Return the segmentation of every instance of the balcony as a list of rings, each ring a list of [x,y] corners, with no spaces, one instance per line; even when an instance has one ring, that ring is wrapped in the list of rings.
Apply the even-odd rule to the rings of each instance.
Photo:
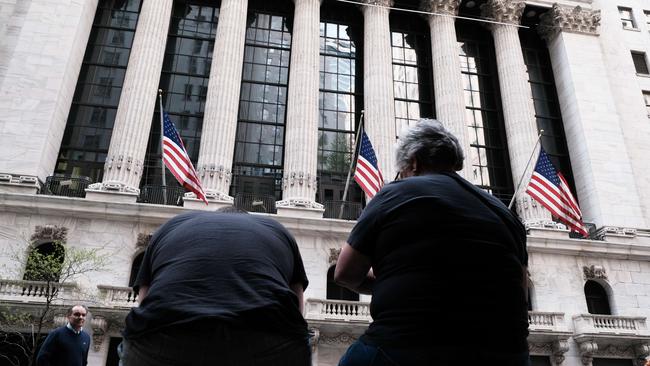
[[[245,210],[249,212],[271,213],[275,214],[277,213],[276,204],[276,200],[275,196],[271,195],[260,194],[242,193],[236,193],[234,200],[234,207]]]
[[[173,186],[143,185],[137,200],[138,203],[148,203],[162,205],[183,206],[183,198],[186,190],[183,187]]]
[[[357,220],[360,215],[362,210],[362,206],[360,202],[340,201],[325,201],[324,206],[325,210],[323,214],[323,218],[329,218],[349,220]]]
[[[636,336],[646,336],[650,337],[650,333],[647,328],[645,317],[616,316],[612,315],[582,314],[573,317],[573,320],[576,334],[591,335],[614,335],[625,336],[629,335]]]
[[[48,195],[71,197],[85,198],[86,194],[85,190],[92,182],[88,177],[80,177],[62,176],[56,175],[58,176],[48,176],[40,192],[41,194]]]
[[[39,281],[11,280],[0,279],[0,301],[28,303],[45,303],[48,296],[50,296],[55,292],[56,299],[55,303],[61,302],[61,299],[72,298],[77,294],[77,285],[73,283],[67,283],[63,284],[55,283],[50,283]]]
[[[137,294],[129,287],[122,287],[102,285],[98,285],[100,296],[100,301],[107,307],[121,309],[129,309],[138,305],[137,298]]]
[[[306,313],[305,318],[309,320],[330,321],[349,323],[361,323],[368,324],[372,321],[370,313],[369,303],[364,302],[337,300],[311,299],[307,299],[306,304]]]

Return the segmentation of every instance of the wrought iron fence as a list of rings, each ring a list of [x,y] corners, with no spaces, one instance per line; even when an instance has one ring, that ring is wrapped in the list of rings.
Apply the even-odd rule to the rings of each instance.
[[[89,177],[73,177],[65,175],[57,175],[53,176],[48,176],[40,192],[41,194],[48,195],[85,198],[86,193],[85,190],[92,182]]]
[[[163,205],[183,206],[183,197],[185,192],[184,188],[176,186],[145,185],[144,185],[141,188],[137,202],[142,203],[147,203]]]
[[[237,193],[234,198],[234,206],[240,209],[250,212],[277,213],[275,196],[271,195],[258,194],[242,193]]]
[[[324,206],[325,210],[323,216],[325,218],[332,218],[348,220],[356,220],[360,215],[362,210],[362,206],[360,202],[338,201],[325,201]]]

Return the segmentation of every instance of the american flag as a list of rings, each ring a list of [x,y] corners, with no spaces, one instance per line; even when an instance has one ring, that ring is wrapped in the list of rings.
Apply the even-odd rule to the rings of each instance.
[[[207,205],[208,203],[196,171],[186,151],[181,138],[174,125],[171,121],[167,112],[163,112],[164,127],[163,146],[163,161],[165,165],[177,179],[180,184],[188,190],[196,194],[197,198],[203,200]]]
[[[569,227],[571,231],[576,231],[585,237],[589,236],[587,230],[582,220],[582,214],[575,199],[570,190],[567,182],[561,173],[557,172],[543,148],[541,148],[539,157],[529,184],[526,191],[529,195],[543,206],[549,210],[552,214]]]
[[[373,147],[364,130],[362,133],[360,148],[356,166],[354,178],[369,198],[372,198],[382,187],[384,183],[381,172],[378,167],[377,160]]]

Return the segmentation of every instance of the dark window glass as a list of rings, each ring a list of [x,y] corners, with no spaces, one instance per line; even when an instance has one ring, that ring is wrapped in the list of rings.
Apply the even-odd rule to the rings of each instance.
[[[552,366],[552,364],[549,357],[547,356],[537,356],[532,355],[530,358],[531,362],[531,366]]]
[[[316,198],[318,202],[339,201],[343,198],[347,174],[354,156],[355,134],[363,102],[362,90],[363,86],[362,73],[363,63],[361,37],[362,19],[358,10],[345,5],[330,4],[321,10],[320,35],[319,130],[318,153],[318,173],[319,187]],[[362,193],[355,181],[351,180],[346,201],[361,202]]]
[[[594,281],[590,280],[585,283],[584,290],[589,314],[596,314],[611,315],[611,311],[609,303],[608,296],[605,289],[601,285]]]
[[[391,38],[396,125],[397,134],[416,123],[421,117],[434,118],[433,87],[429,28],[424,19],[400,12],[391,13],[390,19],[391,23]]]
[[[121,364],[119,356],[117,352],[119,344],[124,340],[120,337],[110,337],[109,345],[108,349],[108,353],[105,366],[117,366]]]
[[[650,118],[650,91],[643,91],[643,95],[647,113]]]
[[[568,182],[575,198],[576,197],[574,181],[557,93],[549,54],[545,43],[539,36],[535,28],[520,29],[520,38],[534,103],[538,130],[544,130],[541,143],[556,168],[561,172]]]
[[[327,294],[326,298],[332,300],[340,300],[355,301],[359,301],[359,294],[337,284],[334,280],[334,273],[336,266],[332,266],[328,271],[327,276]]]
[[[249,10],[245,42],[244,59],[235,150],[231,195],[242,194],[269,195],[281,199],[281,183],[284,147],[284,139],[290,54],[291,50],[291,27],[289,15],[293,12],[283,4],[277,4],[254,2]]]
[[[169,115],[180,135],[191,161],[195,166],[198,159],[205,101],[204,87],[207,88],[219,13],[218,4],[206,5],[200,1],[175,1],[172,13],[159,87],[163,92],[163,108]],[[141,185],[162,185],[161,167],[160,132],[160,120],[159,103],[157,99],[152,121]],[[179,186],[177,181],[168,169],[165,169],[167,186]]]
[[[592,362],[592,366],[633,366],[635,365],[634,360],[630,359],[614,359],[598,358],[594,358]]]
[[[117,108],[140,8],[141,0],[101,0],[98,5],[75,91],[54,174],[67,174],[76,177],[86,176],[95,181],[100,181],[103,175],[104,163],[107,155]]]
[[[650,72],[649,72],[647,63],[646,58],[646,54],[642,52],[631,52],[636,72],[636,73],[641,74],[649,74]]]
[[[472,182],[482,188],[496,196],[507,204],[512,196],[513,187],[506,138],[501,106],[493,42],[490,34],[474,22],[462,21],[456,21],[460,54],[461,68],[464,87],[466,110],[466,121],[469,131],[471,149],[466,154],[465,164],[471,164],[473,173]]]

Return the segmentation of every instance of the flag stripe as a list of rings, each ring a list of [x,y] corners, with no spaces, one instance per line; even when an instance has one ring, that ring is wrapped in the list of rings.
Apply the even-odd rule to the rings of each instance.
[[[587,230],[582,221],[582,214],[576,201],[568,187],[568,184],[562,174],[556,171],[548,156],[545,152],[543,148],[540,149],[539,157],[527,188],[525,192],[551,212],[552,215],[565,224],[573,231],[575,231],[586,237],[588,234]]]
[[[202,199],[207,205],[208,203],[197,173],[186,151],[180,135],[169,118],[169,115],[163,111],[163,134],[162,145],[163,163],[170,171],[182,186],[186,189],[196,194],[197,198]]]
[[[359,149],[359,153],[357,157],[354,179],[370,199],[382,188],[384,183],[382,174],[378,167],[376,156],[371,143],[366,133],[362,131]]]

